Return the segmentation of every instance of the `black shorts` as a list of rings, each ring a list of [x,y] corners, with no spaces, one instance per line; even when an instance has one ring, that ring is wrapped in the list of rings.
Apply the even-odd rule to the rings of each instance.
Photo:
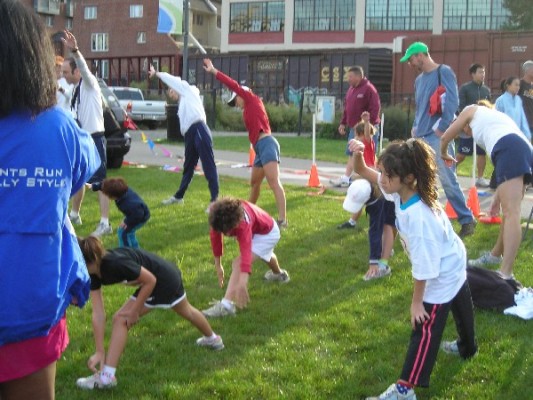
[[[88,183],[92,184],[93,183],[97,183],[101,182],[106,178],[107,168],[106,169],[107,164],[106,149],[106,139],[103,133],[95,133],[91,135],[95,144],[99,155],[101,160],[101,165],[94,174],[89,180]]]
[[[154,289],[144,304],[147,308],[171,308],[187,297],[184,289],[180,270],[170,263],[172,273],[165,276],[165,282],[158,280]],[[137,296],[140,290],[140,288],[132,295],[132,299],[136,299]]]

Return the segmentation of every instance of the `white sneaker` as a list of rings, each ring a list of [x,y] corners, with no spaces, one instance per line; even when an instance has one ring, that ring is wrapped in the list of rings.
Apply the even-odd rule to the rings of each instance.
[[[477,259],[469,259],[467,263],[469,267],[483,267],[489,265],[496,265],[501,263],[502,259],[502,257],[497,257],[492,255],[490,251],[489,251],[482,253],[482,255]]]
[[[366,400],[416,400],[416,395],[413,389],[408,389],[406,393],[400,393],[397,389],[396,383],[393,383],[388,389],[377,397],[367,397]]]
[[[216,335],[216,337],[212,339],[204,336],[198,339],[197,338],[196,344],[199,346],[204,347],[208,347],[214,350],[220,350],[224,349],[224,345],[222,339],[219,335]]]
[[[179,204],[183,204],[184,202],[184,200],[182,199],[177,199],[176,197],[172,196],[171,197],[162,201],[162,204],[165,205],[170,205],[175,203]]]
[[[216,301],[209,304],[214,304],[209,308],[201,312],[207,317],[216,318],[216,317],[235,316],[236,314],[236,310],[235,305],[232,304],[232,305],[231,309],[227,309],[222,303],[221,301]]]
[[[100,373],[96,372],[94,375],[84,378],[79,378],[76,383],[79,388],[91,390],[96,389],[108,389],[117,386],[117,381],[115,377],[112,378],[111,382],[104,384],[100,377]]]
[[[276,282],[287,283],[291,280],[290,279],[288,272],[285,270],[281,269],[281,271],[279,274],[275,274],[272,270],[267,271],[264,276],[264,279],[271,282]]]
[[[91,233],[91,236],[98,237],[105,235],[112,234],[113,232],[112,228],[110,224],[105,224],[101,222],[100,222],[97,227],[96,230]]]
[[[488,188],[490,185],[490,180],[486,179],[482,177],[478,178],[477,177],[475,184],[477,187],[486,188]]]
[[[79,214],[76,216],[69,215],[70,220],[73,225],[82,225],[82,220],[80,215]]]
[[[342,177],[341,177],[337,179],[330,179],[329,183],[330,182],[334,187],[343,187],[343,188],[351,186],[349,180],[342,179],[344,178]]]

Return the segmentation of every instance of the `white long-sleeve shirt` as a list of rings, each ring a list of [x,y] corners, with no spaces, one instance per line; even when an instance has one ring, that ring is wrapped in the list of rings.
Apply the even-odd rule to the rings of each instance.
[[[195,86],[190,84],[179,77],[174,76],[164,72],[158,72],[157,75],[164,83],[179,94],[180,98],[178,109],[178,116],[180,120],[180,128],[183,135],[184,135],[194,123],[201,122],[206,123],[206,115],[199,89]]]
[[[82,79],[79,96],[75,101],[74,108],[74,112],[81,125],[82,128],[90,133],[104,132],[104,122],[101,91],[96,77],[90,71],[85,60],[79,51],[73,54],[77,67],[81,73]]]

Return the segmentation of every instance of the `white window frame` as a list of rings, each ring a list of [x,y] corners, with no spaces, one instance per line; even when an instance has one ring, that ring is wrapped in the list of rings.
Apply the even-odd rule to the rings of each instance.
[[[137,44],[145,44],[146,42],[146,36],[147,36],[145,31],[141,31],[137,32]]]
[[[143,18],[143,5],[137,4],[134,4],[130,5],[130,18]]]
[[[65,23],[65,27],[67,30],[71,30],[73,27],[73,18],[66,18]]]
[[[94,52],[105,52],[109,51],[109,34],[107,33],[92,33],[91,36],[91,51]]]
[[[86,6],[84,9],[84,19],[86,20],[90,20],[97,19],[97,6]]]
[[[54,16],[52,15],[46,15],[45,18],[45,25],[48,27],[53,27],[54,25]]]
[[[104,60],[100,60],[99,65],[99,77],[103,79],[108,79],[109,77],[109,64],[110,66],[109,60],[105,59]]]

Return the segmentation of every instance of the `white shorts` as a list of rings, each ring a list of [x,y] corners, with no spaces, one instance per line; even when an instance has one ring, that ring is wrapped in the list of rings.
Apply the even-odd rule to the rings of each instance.
[[[263,235],[259,234],[254,234],[252,238],[252,253],[256,256],[267,262],[269,262],[272,257],[274,253],[274,249],[280,238],[280,231],[276,221],[273,219],[274,222],[272,230],[268,233]]]

